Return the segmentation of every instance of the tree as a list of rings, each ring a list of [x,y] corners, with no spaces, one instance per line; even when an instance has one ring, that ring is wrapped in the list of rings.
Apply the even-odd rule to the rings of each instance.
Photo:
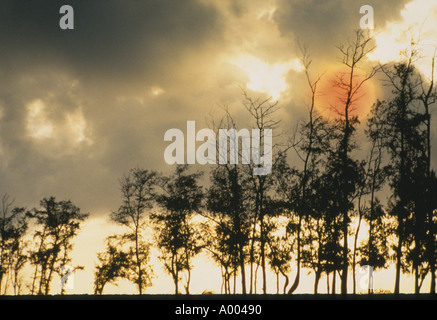
[[[284,216],[279,216],[276,220],[280,221],[271,221],[266,225],[270,235],[267,240],[269,249],[268,256],[268,261],[272,270],[276,274],[277,284],[277,293],[279,294],[280,290],[279,285],[279,275],[281,274],[285,279],[283,289],[283,293],[286,294],[289,281],[288,273],[291,271],[290,263],[292,258],[293,247],[296,241],[292,236],[297,232],[291,228],[299,225],[293,224],[288,221],[285,224],[280,222]]]
[[[339,201],[336,204],[338,212],[341,216],[342,225],[341,228],[343,240],[342,257],[341,290],[341,294],[347,294],[347,289],[348,269],[349,265],[348,256],[349,251],[348,244],[348,237],[350,220],[350,212],[353,211],[354,205],[353,201],[356,197],[357,185],[360,180],[360,163],[351,158],[351,151],[357,147],[352,138],[359,122],[358,116],[353,114],[364,83],[372,78],[378,69],[372,68],[370,72],[362,77],[358,77],[357,71],[368,53],[372,52],[371,39],[363,30],[356,30],[354,39],[347,47],[341,46],[338,48],[342,55],[341,62],[346,67],[346,71],[337,73],[336,78],[333,82],[333,86],[339,89],[342,94],[338,100],[338,105],[334,108],[338,114],[336,120],[336,133],[333,138],[337,141],[336,150],[329,157],[327,165],[329,173],[333,178],[332,182],[336,185],[338,193],[333,197]]]
[[[18,294],[21,286],[20,276],[20,272],[26,261],[27,257],[23,251],[26,246],[26,242],[22,239],[27,232],[28,226],[27,218],[25,214],[25,209],[21,207],[13,207],[14,200],[11,200],[6,193],[2,198],[1,204],[0,221],[0,293],[2,290],[6,294],[9,281],[13,287],[14,294]],[[3,280],[6,280],[3,285]]]
[[[129,262],[125,269],[124,275],[132,282],[136,284],[139,294],[143,293],[144,289],[150,286],[153,272],[149,264],[150,254],[150,245],[147,240],[145,232],[147,228],[147,218],[146,214],[152,209],[156,195],[155,191],[158,177],[156,172],[137,168],[134,168],[120,180],[120,186],[122,197],[122,204],[117,211],[111,213],[111,220],[125,227],[129,230],[119,238],[120,241],[119,252],[110,253],[117,257],[124,256],[129,257]],[[107,250],[111,251],[111,245]]]
[[[424,183],[427,179],[426,132],[423,125],[424,115],[419,112],[417,105],[417,89],[420,84],[420,80],[417,76],[414,64],[417,58],[417,52],[413,47],[403,52],[404,60],[389,67],[382,68],[392,89],[393,96],[390,100],[382,102],[379,106],[381,116],[379,121],[385,149],[389,152],[391,165],[390,184],[393,191],[391,202],[391,213],[397,220],[397,234],[398,240],[395,246],[395,255],[396,271],[394,292],[398,295],[400,288],[400,277],[401,269],[407,270],[409,261],[413,263],[412,267],[416,274],[415,287],[417,292],[420,262],[423,251],[423,240],[420,235],[423,231],[426,213],[423,199],[426,189]]]
[[[227,163],[222,165],[223,168],[217,169],[213,178],[218,185],[210,188],[211,196],[210,209],[216,214],[229,216],[231,227],[234,231],[240,257],[239,262],[242,275],[242,291],[246,294],[246,273],[244,268],[245,254],[244,249],[246,240],[248,240],[248,260],[250,265],[249,286],[249,293],[253,293],[255,289],[258,266],[261,267],[262,274],[263,292],[266,293],[267,283],[266,247],[268,235],[266,225],[270,217],[267,208],[270,201],[270,191],[272,190],[273,180],[270,174],[253,174],[258,170],[262,169],[260,163],[251,163],[249,159],[245,159],[245,154],[238,149],[238,157],[242,159],[243,165],[236,163]],[[272,117],[278,109],[278,102],[272,102],[270,98],[264,99],[253,99],[244,92],[244,98],[243,105],[249,113],[256,129],[260,133],[259,140],[253,139],[251,147],[253,160],[258,155],[259,159],[273,158],[273,149],[277,147],[269,139],[265,139],[266,130],[273,130],[279,122]],[[229,111],[225,108],[226,116],[221,119],[218,126],[213,122],[213,129],[222,128],[236,130],[237,126]],[[231,140],[230,145],[239,146],[239,136],[229,136]],[[222,199],[230,197],[221,203],[215,201],[213,194]],[[273,169],[266,162],[264,167],[269,173]],[[274,167],[274,161],[270,164]],[[246,226],[251,229],[245,230]],[[219,204],[214,209],[215,204]],[[245,231],[250,231],[245,235]],[[254,271],[255,263],[257,266]]]
[[[127,278],[128,276],[129,264],[133,257],[132,250],[128,253],[120,249],[124,243],[122,237],[115,235],[116,236],[111,236],[106,239],[106,252],[99,253],[97,255],[99,262],[95,267],[94,293],[101,295],[103,292],[105,285],[109,283],[116,284],[116,281],[120,278]]]
[[[270,213],[267,209],[268,205],[271,200],[270,192],[273,187],[273,179],[271,174],[263,175],[253,175],[254,167],[260,167],[260,165],[249,163],[246,167],[246,172],[249,191],[252,197],[253,209],[253,224],[251,240],[250,258],[251,266],[251,279],[253,272],[253,266],[255,250],[255,243],[258,237],[263,286],[262,289],[265,295],[267,292],[267,287],[266,244],[268,240],[268,232],[266,226],[270,217]],[[260,157],[270,157],[273,159],[272,164],[273,168],[278,158],[273,158],[274,153],[282,153],[286,150],[277,150],[279,145],[264,140],[264,134],[265,130],[272,130],[277,128],[280,120],[276,120],[274,116],[278,109],[278,102],[272,102],[270,97],[264,100],[260,99],[253,99],[245,93],[245,98],[244,105],[246,109],[250,114],[256,129],[260,130],[260,144],[255,146]],[[265,148],[266,143],[271,144],[269,148]],[[256,238],[257,226],[259,229],[259,234]],[[260,150],[263,145],[265,150]],[[269,156],[268,152],[272,152]]]
[[[296,290],[299,284],[301,264],[301,233],[303,222],[314,210],[314,202],[313,183],[320,172],[320,166],[322,157],[327,153],[330,148],[328,137],[330,129],[328,123],[316,110],[316,99],[318,83],[321,79],[320,75],[316,80],[311,80],[310,69],[312,61],[308,54],[308,50],[306,45],[300,45],[301,55],[301,61],[304,67],[306,80],[310,89],[310,101],[308,109],[308,119],[301,124],[298,132],[294,135],[292,145],[298,157],[302,163],[301,169],[290,168],[283,162],[279,162],[276,172],[277,190],[282,197],[287,203],[288,211],[293,212],[298,218],[298,224],[295,228],[297,235],[297,271],[295,279],[288,292],[290,294]],[[292,226],[292,220],[288,229],[293,229]]]
[[[217,217],[208,219],[209,222],[202,224],[206,251],[207,250],[213,261],[217,263],[221,268],[222,280],[221,292],[226,294],[231,293],[231,289],[230,280],[232,275],[234,275],[234,281],[239,267],[239,256],[237,242],[233,234],[232,223],[230,219],[225,216],[219,216]],[[234,294],[235,292],[235,281],[234,283]],[[210,224],[213,220],[213,225]]]
[[[179,294],[179,289],[178,285],[180,281],[181,273],[185,271],[186,275],[185,291],[188,295],[191,278],[192,260],[200,251],[204,245],[201,240],[201,235],[200,231],[192,221],[193,214],[200,211],[202,203],[203,195],[202,189],[197,182],[202,173],[188,173],[188,165],[177,165],[174,175],[170,177],[162,177],[160,181],[161,192],[155,197],[160,210],[155,213],[151,216],[154,223],[156,242],[161,254],[160,258],[164,265],[165,271],[172,276],[175,287],[175,294]]]
[[[353,272],[353,292],[356,293],[356,285],[355,272],[357,253],[360,253],[360,265],[370,265],[375,271],[379,268],[384,268],[388,259],[388,248],[386,240],[389,234],[389,228],[386,222],[386,213],[382,205],[377,197],[377,192],[382,188],[386,181],[388,174],[388,167],[383,166],[383,140],[381,134],[379,107],[379,100],[373,107],[369,116],[366,134],[371,143],[368,157],[366,160],[364,176],[359,186],[357,209],[358,213],[358,225],[355,233],[354,244],[352,268]],[[366,241],[362,246],[358,247],[358,238],[361,225],[363,219],[368,223],[368,237]]]
[[[248,203],[248,196],[244,181],[242,181],[242,175],[241,171],[236,164],[228,164],[218,167],[212,171],[211,178],[211,186],[207,192],[207,203],[206,207],[215,226],[215,231],[210,236],[215,235],[211,242],[212,246],[212,252],[214,259],[222,265],[225,271],[227,267],[240,267],[241,276],[242,293],[246,295],[246,280],[245,265],[249,242],[250,220],[247,209]]]
[[[425,194],[426,192],[425,203],[425,207],[426,215],[425,222],[428,235],[424,241],[426,244],[426,249],[425,258],[428,262],[431,276],[430,293],[435,293],[436,289],[436,254],[435,237],[436,233],[435,229],[434,218],[436,206],[435,199],[435,193],[433,189],[433,185],[435,178],[435,173],[433,173],[431,166],[431,107],[437,100],[437,90],[434,77],[435,73],[435,61],[437,49],[434,45],[434,54],[431,59],[431,71],[428,79],[423,79],[422,75],[419,75],[420,81],[420,90],[418,95],[418,99],[422,104],[424,111],[423,110],[425,129],[425,143],[426,171]]]
[[[70,254],[73,248],[72,241],[79,231],[81,226],[81,222],[87,218],[89,214],[81,213],[78,207],[68,200],[56,201],[55,196],[41,200],[39,209],[35,208],[32,211],[28,212],[28,216],[34,219],[36,223],[40,228],[35,231],[34,236],[35,247],[31,254],[31,261],[35,268],[31,290],[32,295],[35,291],[38,294],[49,294],[51,282],[55,273],[61,274],[61,267],[71,263]],[[80,269],[83,267],[77,266],[73,269]]]

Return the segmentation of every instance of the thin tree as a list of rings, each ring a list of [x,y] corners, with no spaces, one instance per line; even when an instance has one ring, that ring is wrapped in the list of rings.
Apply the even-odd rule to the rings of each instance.
[[[356,284],[355,271],[357,255],[360,255],[360,265],[370,265],[375,272],[379,268],[385,268],[388,260],[388,247],[386,239],[388,238],[390,229],[387,225],[386,220],[386,213],[377,196],[377,192],[382,188],[386,181],[388,174],[387,166],[383,166],[383,141],[381,133],[382,129],[380,125],[380,104],[379,100],[373,107],[369,118],[366,133],[371,143],[368,157],[366,161],[366,167],[363,180],[359,188],[358,202],[357,207],[359,218],[354,240],[354,247],[352,267],[353,273],[353,292],[356,293]],[[359,247],[357,242],[361,224],[363,219],[367,222],[368,228],[368,237],[365,242]],[[372,293],[369,287],[368,293]]]
[[[338,104],[335,108],[338,114],[337,123],[338,133],[337,137],[338,141],[336,152],[331,155],[331,168],[339,180],[339,195],[338,209],[342,217],[343,251],[342,257],[341,290],[342,295],[347,293],[347,284],[349,263],[348,258],[348,236],[350,220],[350,214],[354,205],[352,200],[356,195],[356,185],[359,180],[357,173],[359,164],[350,157],[351,152],[356,146],[353,141],[353,135],[359,122],[358,116],[353,114],[357,100],[360,96],[362,91],[363,85],[373,77],[378,69],[372,68],[370,72],[359,78],[357,73],[366,56],[375,48],[371,46],[371,39],[365,31],[361,30],[357,30],[353,41],[349,43],[347,47],[339,46],[338,48],[342,55],[341,62],[346,67],[346,71],[338,73],[333,85],[341,91],[342,95],[339,99]]]
[[[318,93],[318,84],[322,78],[319,75],[314,81],[310,74],[310,68],[312,61],[309,56],[307,45],[299,45],[301,52],[301,62],[304,67],[306,80],[310,90],[310,101],[308,109],[308,119],[301,125],[298,137],[294,136],[292,145],[298,157],[302,162],[302,169],[295,172],[297,176],[296,192],[289,192],[288,196],[288,200],[291,205],[294,201],[293,209],[299,218],[297,229],[297,273],[294,281],[288,292],[290,294],[296,290],[299,284],[301,265],[301,233],[303,220],[307,218],[315,208],[311,208],[313,203],[312,199],[313,195],[311,191],[313,187],[312,184],[314,177],[318,174],[321,158],[329,149],[329,143],[327,139],[329,130],[327,121],[316,111],[316,97]]]
[[[261,175],[253,175],[254,168],[259,167],[258,164],[249,163],[246,168],[246,173],[253,200],[254,213],[253,218],[253,226],[250,255],[251,267],[251,278],[253,273],[253,263],[255,256],[255,243],[258,237],[260,253],[260,258],[262,277],[262,290],[265,295],[267,292],[267,283],[266,246],[268,235],[266,227],[266,223],[269,218],[269,213],[266,209],[267,205],[271,200],[269,194],[273,186],[273,178],[271,174]],[[271,98],[263,99],[253,99],[244,93],[245,98],[244,105],[247,111],[249,112],[254,123],[254,127],[260,131],[260,145],[255,147],[259,148],[269,142],[264,140],[264,134],[265,130],[271,130],[276,129],[280,121],[275,118],[275,114],[279,109],[278,101],[272,103]],[[280,145],[273,143],[269,146],[272,154],[267,156],[267,150],[258,150],[260,157],[272,156],[272,166],[273,168],[278,158],[272,155],[282,153],[286,150],[277,150]],[[259,236],[255,237],[257,226],[259,229]]]
[[[155,200],[155,191],[157,180],[157,172],[136,168],[132,170],[120,180],[120,186],[122,197],[122,204],[117,211],[111,212],[111,220],[129,229],[121,238],[124,246],[128,246],[123,253],[133,257],[129,260],[129,266],[126,275],[129,280],[136,284],[139,294],[143,293],[144,289],[150,286],[153,272],[149,264],[150,254],[150,245],[145,233],[147,228],[147,216],[152,208]]]

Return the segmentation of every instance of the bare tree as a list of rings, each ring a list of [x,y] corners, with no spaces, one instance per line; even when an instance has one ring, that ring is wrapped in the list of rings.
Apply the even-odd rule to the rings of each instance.
[[[296,290],[299,284],[301,265],[301,232],[303,220],[308,217],[313,209],[311,206],[311,199],[312,195],[311,190],[313,187],[311,184],[318,172],[318,167],[320,163],[320,157],[329,150],[329,144],[327,140],[328,132],[329,131],[327,122],[318,113],[316,109],[316,97],[318,93],[318,85],[321,79],[319,75],[314,81],[310,74],[310,68],[312,61],[308,53],[308,46],[299,44],[301,52],[301,62],[304,67],[306,79],[310,90],[311,99],[308,109],[308,120],[303,123],[300,128],[299,137],[295,135],[292,145],[303,165],[301,170],[297,175],[297,195],[295,195],[298,200],[295,202],[294,211],[298,214],[299,220],[297,230],[297,273],[294,281],[288,292],[290,294]],[[289,202],[295,201],[293,193],[289,193],[288,198]]]

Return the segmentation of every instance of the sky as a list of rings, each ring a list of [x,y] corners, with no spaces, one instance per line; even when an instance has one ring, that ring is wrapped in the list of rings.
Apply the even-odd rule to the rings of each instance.
[[[41,199],[52,195],[59,199],[69,199],[91,217],[80,237],[74,255],[86,262],[88,272],[92,272],[96,249],[102,250],[103,240],[102,230],[110,230],[109,213],[120,205],[119,178],[134,167],[164,171],[173,170],[162,158],[167,144],[163,139],[166,130],[173,128],[185,129],[187,120],[195,120],[198,129],[206,127],[211,115],[220,116],[225,105],[242,124],[248,116],[242,105],[244,90],[252,97],[270,97],[281,105],[277,115],[282,121],[280,127],[289,133],[307,111],[309,93],[299,56],[298,43],[306,43],[312,60],[311,71],[313,77],[332,71],[338,64],[339,52],[337,46],[346,44],[360,24],[360,6],[371,5],[374,11],[375,51],[368,57],[371,63],[387,63],[399,60],[399,51],[408,47],[421,29],[422,58],[418,66],[425,76],[430,76],[429,64],[437,38],[437,7],[434,0],[388,0],[384,1],[330,0],[183,0],[127,0],[63,1],[74,9],[74,30],[62,30],[59,26],[59,1],[3,0],[0,17],[0,194],[8,193],[21,206],[36,207]],[[375,88],[380,88],[380,75],[373,80]],[[384,97],[384,90],[376,89],[375,96]]]

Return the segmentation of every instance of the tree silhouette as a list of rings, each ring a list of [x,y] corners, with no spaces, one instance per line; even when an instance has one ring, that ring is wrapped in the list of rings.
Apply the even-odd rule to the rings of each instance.
[[[258,237],[260,253],[260,259],[262,275],[262,290],[265,295],[267,292],[267,285],[266,244],[268,240],[268,232],[266,225],[270,217],[270,213],[267,209],[268,205],[271,200],[270,192],[273,187],[273,179],[271,174],[263,175],[253,175],[254,168],[261,166],[257,164],[249,163],[246,167],[247,180],[252,200],[253,212],[253,223],[250,252],[251,272],[251,280],[253,272],[253,264],[255,256],[255,243]],[[279,110],[278,102],[272,102],[270,98],[264,100],[260,99],[253,99],[245,93],[244,106],[249,113],[256,129],[260,130],[260,147],[270,143],[264,140],[264,132],[268,129],[276,129],[280,121],[275,118],[275,113]],[[265,149],[258,150],[260,157],[270,156],[272,159],[272,166],[275,166],[277,158],[272,156],[285,151],[278,150],[278,145],[271,141],[270,151]],[[256,236],[257,232],[256,228],[259,228],[258,236]],[[273,153],[268,156],[267,152]],[[255,146],[257,150],[259,146]],[[252,146],[252,152],[254,151]]]
[[[99,262],[95,267],[94,293],[101,295],[103,292],[105,285],[109,283],[116,285],[116,281],[120,278],[127,278],[128,276],[129,264],[132,258],[133,252],[126,253],[120,249],[124,243],[124,239],[117,235],[111,236],[106,239],[106,251],[97,255]]]
[[[60,268],[71,263],[70,254],[73,248],[72,240],[78,233],[81,226],[81,222],[87,218],[89,214],[81,213],[79,208],[75,206],[72,202],[68,200],[56,201],[55,196],[41,200],[39,209],[35,208],[28,213],[28,216],[34,219],[37,226],[41,227],[34,232],[34,239],[35,247],[31,254],[31,261],[35,268],[31,290],[31,294],[49,294],[51,282],[55,273],[61,274]],[[83,267],[77,266],[75,269]]]
[[[156,172],[137,168],[134,168],[126,175],[121,178],[120,182],[120,186],[122,197],[122,204],[117,211],[111,212],[111,220],[127,228],[128,231],[118,238],[119,244],[117,248],[120,252],[111,252],[110,238],[108,244],[107,252],[118,258],[122,256],[128,257],[128,265],[123,269],[124,273],[128,280],[136,284],[139,294],[142,294],[145,288],[151,286],[151,281],[153,272],[149,264],[150,254],[150,245],[145,233],[147,226],[147,215],[153,207],[156,195],[156,185],[158,177]]]
[[[358,225],[355,234],[352,268],[353,272],[353,292],[356,293],[356,282],[355,275],[357,254],[360,253],[360,265],[370,265],[375,272],[379,268],[385,268],[388,260],[388,246],[385,240],[388,238],[390,229],[387,223],[387,215],[377,196],[377,192],[381,190],[387,180],[388,172],[388,167],[383,166],[383,140],[381,134],[381,130],[378,111],[379,100],[373,107],[369,116],[366,134],[371,143],[368,157],[365,161],[365,169],[363,178],[359,185],[357,209],[358,213]],[[358,238],[361,225],[363,219],[367,222],[368,228],[368,237],[363,245],[358,246]]]
[[[299,284],[301,264],[301,237],[303,226],[303,221],[315,210],[314,205],[314,186],[312,185],[320,171],[321,158],[327,153],[330,148],[328,137],[330,129],[328,123],[316,110],[316,96],[318,92],[317,88],[321,77],[312,80],[310,73],[310,68],[312,61],[309,56],[307,45],[299,45],[301,52],[301,61],[305,71],[306,80],[310,90],[310,101],[308,109],[308,116],[307,120],[301,123],[299,128],[292,138],[292,145],[298,157],[301,161],[302,165],[300,169],[288,167],[284,160],[280,161],[276,167],[275,175],[275,179],[277,186],[277,191],[286,203],[285,209],[298,217],[298,225],[293,229],[291,224],[288,229],[292,229],[296,230],[297,254],[297,271],[295,279],[288,292],[290,294],[296,290]],[[292,225],[292,216],[290,222]]]
[[[9,196],[6,193],[2,198],[1,202],[0,223],[0,294],[2,291],[6,294],[8,286],[8,282],[12,284],[14,294],[19,294],[21,285],[20,272],[27,260],[27,256],[23,252],[27,244],[23,239],[24,236],[28,228],[27,218],[25,214],[25,209],[21,207],[13,207],[14,200],[11,200]],[[3,286],[3,280],[5,281]]]
[[[424,190],[423,181],[426,181],[426,159],[424,151],[426,151],[422,121],[423,117],[416,107],[416,90],[419,84],[414,65],[416,57],[416,51],[405,52],[405,61],[382,68],[392,88],[393,98],[378,105],[380,109],[380,132],[383,137],[384,145],[390,156],[391,169],[390,184],[393,191],[391,202],[391,214],[397,219],[397,228],[396,232],[398,239],[395,249],[395,261],[396,265],[395,286],[394,292],[399,294],[401,268],[406,271],[408,260],[413,262],[417,280],[421,246],[418,232],[423,232],[424,213],[423,200]],[[407,253],[408,243],[417,241],[410,253]],[[404,254],[408,254],[407,260],[403,261]]]
[[[202,174],[198,173],[189,174],[187,165],[177,165],[174,175],[170,177],[162,177],[160,181],[161,192],[156,196],[156,200],[159,207],[158,211],[151,216],[154,223],[156,243],[161,253],[160,258],[164,265],[165,271],[172,276],[175,287],[175,294],[179,294],[179,284],[182,272],[186,271],[186,277],[185,290],[188,295],[191,278],[192,260],[200,251],[204,245],[201,240],[201,234],[199,230],[192,221],[193,214],[200,211],[202,203],[203,195],[202,189],[197,182]]]
[[[207,193],[207,209],[215,222],[214,238],[211,242],[212,246],[211,252],[215,260],[221,264],[225,271],[224,276],[228,275],[227,268],[235,268],[240,267],[242,287],[242,293],[246,295],[246,286],[245,265],[248,248],[250,225],[250,221],[246,205],[248,201],[247,188],[245,188],[241,170],[235,165],[228,164],[218,167],[212,171],[211,178],[211,185]]]
[[[431,166],[431,107],[437,100],[437,90],[434,77],[435,73],[435,60],[437,53],[437,47],[434,46],[434,54],[431,59],[431,70],[430,75],[426,80],[419,74],[420,82],[420,89],[418,93],[418,99],[421,103],[423,107],[423,121],[425,125],[425,159],[426,163],[425,176],[425,194],[426,194],[424,207],[425,213],[425,223],[428,233],[424,242],[426,247],[425,250],[425,259],[428,263],[431,276],[430,289],[430,293],[435,294],[436,282],[436,256],[435,235],[436,235],[434,219],[435,214],[434,210],[437,208],[435,199],[436,197],[435,189],[432,188],[435,180],[435,172],[432,171]]]
[[[292,224],[289,220],[283,227],[278,219],[275,222],[272,218],[267,224],[267,228],[270,234],[267,241],[269,249],[268,254],[268,261],[271,268],[276,275],[277,294],[280,294],[279,281],[279,275],[281,274],[285,279],[283,290],[283,294],[287,293],[287,288],[289,281],[288,273],[291,271],[290,261],[292,260],[293,246],[297,240],[292,237],[296,232],[296,230],[289,230],[295,227],[299,227],[297,223]]]
[[[327,166],[333,182],[338,192],[333,199],[338,199],[336,206],[337,211],[341,216],[343,244],[342,253],[341,293],[346,295],[347,291],[348,268],[349,266],[348,255],[349,251],[348,244],[348,236],[350,220],[350,214],[354,207],[354,200],[356,196],[357,185],[362,177],[359,176],[360,166],[359,162],[351,157],[351,153],[356,147],[353,137],[356,127],[359,122],[358,116],[353,114],[364,83],[372,78],[375,74],[377,69],[373,67],[368,74],[361,78],[357,78],[357,71],[368,53],[372,52],[371,39],[363,30],[357,30],[353,41],[349,43],[347,47],[342,46],[338,47],[342,55],[341,59],[342,63],[346,68],[346,71],[337,73],[333,85],[341,91],[341,95],[338,100],[338,105],[333,109],[338,110],[338,116],[335,121],[336,123],[336,132],[333,138],[337,141],[336,150],[329,155]]]

